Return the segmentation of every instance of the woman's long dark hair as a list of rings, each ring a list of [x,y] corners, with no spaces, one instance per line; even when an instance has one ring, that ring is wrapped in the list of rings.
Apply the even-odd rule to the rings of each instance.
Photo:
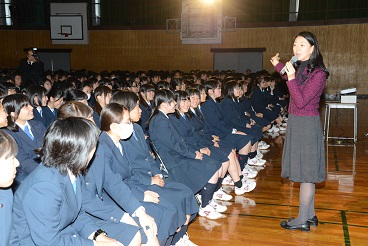
[[[238,99],[234,97],[234,90],[235,88],[239,88],[240,86],[240,84],[238,82],[234,81],[230,81],[225,84],[224,93],[224,97],[231,99]]]
[[[308,73],[311,73],[316,67],[320,67],[327,75],[328,78],[329,74],[329,73],[326,67],[325,66],[323,59],[323,57],[319,49],[319,45],[317,39],[313,33],[305,31],[301,32],[294,38],[294,42],[298,36],[300,36],[306,39],[311,46],[314,46],[314,49],[310,57],[308,67]]]
[[[189,100],[189,97],[187,92],[186,91],[178,90],[174,92],[175,100],[177,104],[177,107],[180,108],[180,102],[183,100]],[[176,109],[174,114],[178,120],[181,116],[181,113]]]
[[[142,94],[143,93],[147,94],[147,92],[154,91],[155,91],[155,87],[153,85],[149,84],[145,84],[140,87],[139,99],[140,103],[141,104],[146,108],[149,110],[151,110],[151,108],[143,97]],[[150,102],[152,106],[153,107],[154,107],[153,102]]]
[[[148,121],[149,122],[151,121],[153,117],[159,113],[159,107],[160,107],[162,103],[170,103],[176,100],[173,92],[170,90],[165,89],[161,89],[156,92],[154,98],[155,107],[153,112]]]
[[[127,108],[128,108],[129,112],[133,110],[136,106],[139,99],[138,98],[137,94],[131,91],[127,91],[118,91],[113,94],[111,98],[110,103],[117,103]]]
[[[19,131],[19,126],[15,123],[18,118],[20,112],[22,108],[31,104],[29,99],[26,95],[22,94],[12,94],[14,95],[9,95],[4,98],[2,102],[5,111],[8,115],[7,119],[8,121],[8,125],[7,127],[10,131],[17,132]],[[11,115],[12,111],[14,114],[13,118]]]

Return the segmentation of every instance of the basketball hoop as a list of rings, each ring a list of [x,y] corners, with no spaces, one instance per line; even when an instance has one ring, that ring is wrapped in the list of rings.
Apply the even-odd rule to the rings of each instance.
[[[71,34],[68,33],[57,33],[65,37],[67,37]]]

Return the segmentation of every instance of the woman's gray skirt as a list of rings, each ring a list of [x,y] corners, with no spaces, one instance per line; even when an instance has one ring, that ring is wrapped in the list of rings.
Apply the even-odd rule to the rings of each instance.
[[[324,141],[320,116],[298,116],[289,114],[288,126],[287,127],[286,138],[284,144],[282,160],[282,171],[281,176],[294,182],[315,183],[323,182],[326,176],[325,163]]]

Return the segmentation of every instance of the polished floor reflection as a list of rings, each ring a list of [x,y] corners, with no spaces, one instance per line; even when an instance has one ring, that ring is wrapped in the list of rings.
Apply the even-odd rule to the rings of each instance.
[[[257,177],[257,186],[255,190],[242,196],[235,196],[231,186],[224,187],[234,198],[225,204],[229,206],[224,219],[210,220],[199,216],[189,227],[189,233],[191,240],[199,245],[223,246],[228,245],[234,246],[241,245],[368,245],[368,139],[363,135],[368,127],[367,115],[362,113],[366,110],[367,101],[365,101],[359,105],[358,124],[358,142],[354,145],[354,141],[337,140],[326,143],[326,161],[327,177],[325,182],[317,184],[316,195],[316,212],[321,224],[317,227],[311,227],[310,232],[290,231],[281,228],[279,224],[281,220],[292,216],[296,217],[298,213],[299,184],[280,178],[282,149],[284,138],[282,134],[278,135],[266,134],[264,140],[271,145],[270,151],[263,157],[268,161],[265,169],[260,171]],[[335,123],[331,124],[331,133],[343,135],[353,133],[353,129],[349,112],[339,112],[335,116]]]

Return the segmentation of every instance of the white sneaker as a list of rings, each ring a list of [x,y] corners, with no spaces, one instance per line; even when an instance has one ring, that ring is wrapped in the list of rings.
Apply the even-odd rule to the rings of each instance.
[[[280,129],[274,125],[273,126],[271,129],[273,129],[272,132],[276,133],[280,131]]]
[[[248,165],[246,165],[242,171],[242,173],[244,177],[244,178],[251,179],[255,178],[257,176],[258,172],[259,171],[255,171],[251,169],[250,169]]]
[[[208,205],[204,208],[200,207],[199,210],[198,214],[201,216],[203,216],[209,219],[216,219],[223,218],[223,215],[215,210],[212,206]]]
[[[224,191],[221,187],[220,189],[215,192],[214,191],[213,198],[213,199],[225,201],[228,201],[232,199],[232,196],[224,192]]]
[[[228,175],[223,179],[222,184],[225,185],[234,185],[234,183],[230,175]]]
[[[258,149],[263,150],[265,150],[269,148],[271,146],[263,141],[260,141],[258,144]]]
[[[255,189],[256,185],[256,182],[254,181],[248,180],[244,182],[243,183],[242,187],[238,188],[239,187],[235,187],[235,194],[237,195],[241,195],[247,192],[249,192]]]
[[[187,233],[182,237],[184,238],[182,238],[185,243],[185,245],[190,246],[198,246],[198,245],[192,242],[189,238],[188,234]]]
[[[256,156],[260,159],[262,159],[264,155],[263,156],[263,152],[262,154],[258,149],[257,151],[257,155]]]
[[[248,159],[247,164],[250,165],[257,166],[261,166],[265,165],[266,161],[262,159],[257,158],[257,156],[251,159]]]
[[[223,205],[218,204],[215,200],[211,200],[209,204],[210,205],[218,212],[221,213],[226,211],[227,209],[227,207]]]

